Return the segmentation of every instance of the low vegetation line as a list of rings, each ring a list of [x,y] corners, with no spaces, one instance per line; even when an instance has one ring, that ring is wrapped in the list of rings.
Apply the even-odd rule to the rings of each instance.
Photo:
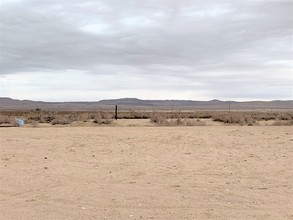
[[[256,124],[256,122],[261,121],[275,120],[274,125],[293,125],[293,112],[239,112],[217,111],[187,112],[139,112],[131,111],[129,112],[119,112],[118,119],[150,119],[150,121],[156,125],[163,126],[204,126],[206,123],[199,119],[209,119],[216,122],[220,122],[226,124],[235,124],[252,126]],[[94,123],[98,125],[110,125],[114,120],[114,112],[106,112],[102,111],[92,112],[70,111],[70,112],[47,111],[36,109],[37,110],[18,112],[4,112],[0,113],[0,125],[9,124],[12,126],[18,126],[15,122],[15,117],[19,117],[25,120],[26,124],[31,124],[36,126],[39,123],[48,123],[54,125],[68,125],[75,121]]]
[[[207,124],[201,119],[209,119],[216,122],[220,122],[225,124],[246,125],[251,126],[256,125],[258,121],[265,121],[274,120],[273,125],[293,125],[293,112],[249,112],[241,111],[237,112],[221,111],[184,112],[154,112],[131,111],[127,112],[119,112],[118,119],[149,119],[154,125],[163,126],[203,126]],[[0,125],[7,124],[14,126],[18,126],[15,122],[15,117],[19,117],[23,119],[26,124],[31,124],[32,126],[36,126],[40,123],[45,123],[55,125],[68,125],[76,121],[92,123],[99,125],[109,125],[113,123],[114,119],[114,112],[99,111],[95,112],[81,111],[70,111],[66,112],[62,111],[48,111],[37,109],[36,110],[19,112],[15,111],[9,112],[0,112]]]

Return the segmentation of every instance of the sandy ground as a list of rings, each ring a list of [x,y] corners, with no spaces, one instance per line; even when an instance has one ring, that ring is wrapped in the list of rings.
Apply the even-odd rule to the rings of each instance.
[[[0,174],[1,178],[0,193],[0,220],[16,219],[27,220],[61,219],[205,219],[293,219],[293,143],[293,134],[292,127],[257,126],[253,127],[229,126],[206,126],[202,127],[60,127],[34,128],[0,128],[1,154]]]

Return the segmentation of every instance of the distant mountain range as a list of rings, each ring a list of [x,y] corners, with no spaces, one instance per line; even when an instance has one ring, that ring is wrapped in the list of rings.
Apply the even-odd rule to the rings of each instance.
[[[293,100],[255,101],[248,101],[244,102],[228,101],[215,100],[207,101],[178,100],[142,100],[135,98],[128,98],[105,100],[90,102],[45,102],[41,101],[19,100],[4,97],[0,98],[0,111],[29,110],[33,110],[37,109],[48,110],[73,111],[93,111],[111,109],[116,105],[118,105],[119,109],[126,110],[202,110],[228,110],[230,105],[231,110],[293,110]]]

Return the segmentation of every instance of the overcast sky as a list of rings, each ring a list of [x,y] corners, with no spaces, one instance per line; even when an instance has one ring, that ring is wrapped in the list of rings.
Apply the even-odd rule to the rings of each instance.
[[[1,87],[0,96],[24,99],[52,101],[88,101],[113,98],[132,97],[144,99],[181,99],[204,100],[216,99],[229,100],[258,100],[293,99],[292,87],[293,83],[293,47],[292,43],[293,17],[293,0],[287,0],[160,0],[12,0],[0,0],[0,73]]]

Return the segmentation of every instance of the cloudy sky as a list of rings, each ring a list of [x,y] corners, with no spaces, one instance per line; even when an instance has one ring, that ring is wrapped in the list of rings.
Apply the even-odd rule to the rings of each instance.
[[[292,43],[293,17],[293,0],[287,0],[118,0],[0,0],[0,73],[1,87],[0,96],[22,99],[53,101],[68,101],[79,100],[88,101],[113,98],[134,97],[145,99],[181,99],[204,100],[216,99],[229,100],[259,100],[292,99],[293,71],[293,47]]]

